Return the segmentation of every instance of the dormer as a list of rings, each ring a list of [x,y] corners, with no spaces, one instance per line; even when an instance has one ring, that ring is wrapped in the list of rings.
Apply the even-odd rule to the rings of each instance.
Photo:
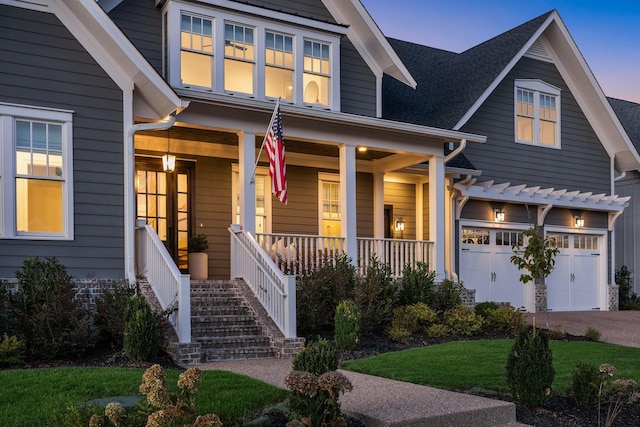
[[[347,27],[236,2],[214,0],[195,3],[169,1],[163,6],[164,44],[164,75],[173,88],[193,92],[193,95],[212,93],[259,99],[274,99],[281,98],[281,102],[302,106],[340,111],[340,40],[347,32]]]

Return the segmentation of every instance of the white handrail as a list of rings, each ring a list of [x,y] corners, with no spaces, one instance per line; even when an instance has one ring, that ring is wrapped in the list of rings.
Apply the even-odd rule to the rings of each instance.
[[[262,305],[286,338],[296,338],[296,303],[295,276],[287,275],[282,272],[275,263],[265,252],[252,235],[240,229],[239,225],[232,225],[229,229],[231,236],[231,278],[242,278],[248,285]]]
[[[169,316],[169,320],[177,334],[180,343],[191,343],[190,285],[190,275],[181,273],[175,264],[164,245],[152,227],[147,224],[137,227],[138,263],[139,273],[146,277],[164,311],[173,304],[177,304],[177,310]]]

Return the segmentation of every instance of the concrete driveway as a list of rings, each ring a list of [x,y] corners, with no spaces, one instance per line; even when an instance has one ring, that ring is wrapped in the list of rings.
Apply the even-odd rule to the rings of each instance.
[[[527,314],[527,323],[532,324],[535,318],[535,325],[542,328],[547,328],[547,321],[549,329],[559,328],[572,335],[580,336],[584,335],[585,331],[588,327],[594,328],[601,333],[601,337],[600,341],[620,345],[640,348],[640,311],[634,311],[626,310],[624,311],[595,311],[573,312],[549,312],[547,317],[547,313]]]

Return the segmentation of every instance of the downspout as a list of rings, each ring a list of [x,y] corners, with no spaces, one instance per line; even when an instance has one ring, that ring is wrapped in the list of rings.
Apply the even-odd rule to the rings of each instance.
[[[454,241],[455,231],[455,207],[453,206],[455,198],[452,185],[450,192],[450,196],[449,200],[450,208],[449,222],[450,226],[451,240],[449,244],[450,248],[449,252],[450,262],[450,268],[449,275],[450,279],[457,283],[459,279],[455,271],[455,245]],[[467,139],[461,139],[458,147],[446,156],[444,160],[445,165],[451,160],[460,154],[466,147],[467,143]]]
[[[128,280],[130,284],[136,283],[136,259],[135,232],[136,226],[135,222],[136,216],[135,205],[136,201],[135,178],[135,154],[133,137],[136,132],[151,130],[166,130],[173,126],[176,120],[176,110],[168,116],[167,120],[161,122],[136,124],[132,125],[127,129],[125,155],[125,229],[125,267]]]
[[[623,170],[622,174],[615,178],[614,177],[614,182],[620,181],[621,180],[625,178],[626,177],[626,173],[628,172],[624,171]]]

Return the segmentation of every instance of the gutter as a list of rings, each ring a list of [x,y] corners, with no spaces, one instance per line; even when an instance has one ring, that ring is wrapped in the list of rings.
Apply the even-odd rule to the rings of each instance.
[[[465,139],[461,139],[460,142],[459,146],[453,151],[447,155],[444,159],[444,163],[445,165],[451,160],[457,156],[465,149],[467,144],[467,140]]]

